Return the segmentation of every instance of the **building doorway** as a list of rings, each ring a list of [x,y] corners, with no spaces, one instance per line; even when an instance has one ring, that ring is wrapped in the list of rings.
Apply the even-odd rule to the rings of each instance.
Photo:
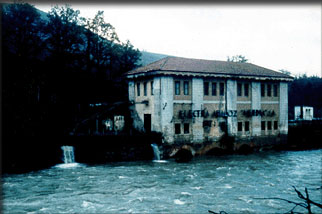
[[[144,114],[144,128],[146,132],[146,133],[150,133],[151,131],[151,114]]]

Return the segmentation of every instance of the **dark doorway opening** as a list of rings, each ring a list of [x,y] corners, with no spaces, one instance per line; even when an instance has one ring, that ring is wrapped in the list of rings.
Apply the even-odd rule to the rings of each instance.
[[[144,127],[146,132],[149,133],[151,132],[151,114],[144,114]]]

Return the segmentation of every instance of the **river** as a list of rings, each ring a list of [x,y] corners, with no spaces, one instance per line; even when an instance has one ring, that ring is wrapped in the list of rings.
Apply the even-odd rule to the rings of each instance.
[[[109,163],[102,165],[87,165],[75,163],[69,164],[61,164],[44,170],[22,174],[8,174],[2,176],[3,198],[2,204],[4,213],[157,213],[208,213],[208,209],[216,212],[223,211],[230,213],[284,213],[290,210],[294,205],[279,200],[255,199],[260,198],[277,197],[300,202],[292,186],[304,193],[304,187],[308,187],[311,200],[322,203],[321,158],[322,150],[312,150],[310,151],[275,152],[264,152],[248,155],[235,155],[220,157],[210,157],[196,158],[188,163],[177,163],[173,161],[154,162],[150,161],[142,162],[129,162]],[[306,210],[296,208],[296,211],[302,212]],[[312,209],[316,212],[322,212],[317,208]]]

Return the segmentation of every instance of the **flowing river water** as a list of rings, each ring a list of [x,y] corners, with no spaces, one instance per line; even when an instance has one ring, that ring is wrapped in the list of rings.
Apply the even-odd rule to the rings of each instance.
[[[209,209],[215,212],[224,211],[230,213],[284,213],[290,210],[294,205],[278,200],[255,198],[265,198],[278,197],[298,202],[302,201],[298,197],[292,186],[304,193],[304,188],[307,187],[312,200],[321,203],[322,199],[321,179],[322,165],[322,150],[314,150],[310,151],[278,152],[264,152],[248,155],[235,155],[220,157],[212,157],[196,158],[188,163],[177,163],[173,161],[156,161],[109,163],[102,165],[86,165],[74,163],[62,164],[44,170],[22,174],[2,175],[2,182],[2,205],[3,213],[207,213]],[[313,211],[319,213],[321,209],[313,207]],[[296,211],[302,212],[306,210],[296,208]]]

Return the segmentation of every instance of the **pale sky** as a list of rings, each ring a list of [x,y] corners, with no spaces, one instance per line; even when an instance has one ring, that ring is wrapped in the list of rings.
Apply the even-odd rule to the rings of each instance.
[[[72,3],[70,7],[81,11],[81,16],[93,18],[98,10],[104,11],[106,21],[113,25],[121,41],[130,40],[134,47],[146,51],[182,57],[215,60],[227,60],[227,56],[244,55],[251,63],[278,71],[282,69],[290,71],[294,75],[305,74],[309,76],[316,75],[321,77],[321,4],[287,4],[283,5],[265,4],[254,5],[250,4],[245,5],[203,4],[199,5],[179,4],[160,5],[156,4],[127,4],[106,4]],[[50,3],[44,4],[31,3],[40,9],[47,13],[51,7]]]

